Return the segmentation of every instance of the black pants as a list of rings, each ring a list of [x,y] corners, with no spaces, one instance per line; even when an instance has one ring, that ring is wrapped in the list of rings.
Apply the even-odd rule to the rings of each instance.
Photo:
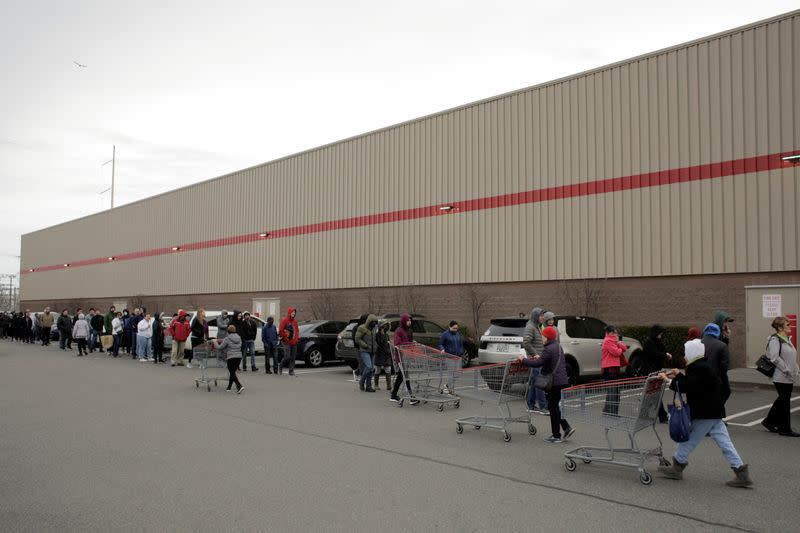
[[[65,349],[71,342],[70,336],[69,333],[65,333],[64,331],[59,331],[59,344],[60,348]]]
[[[619,386],[612,386],[607,389],[607,392],[603,412],[607,414],[617,415],[619,410],[620,397]],[[602,374],[603,380],[608,381],[614,381],[620,379],[620,367],[611,367],[603,369]]]
[[[398,393],[400,387],[404,380],[402,372],[397,372],[397,376],[394,383],[391,394],[391,398],[397,398]],[[410,397],[412,396],[412,392],[410,384],[406,381],[406,386]]]
[[[77,338],[76,340],[78,345],[79,355],[87,353],[87,339],[85,338]]]
[[[229,382],[227,388],[230,391],[234,382],[237,386],[237,390],[242,388],[242,386],[238,379],[236,373],[238,369],[241,358],[231,358],[226,360],[229,373]]]
[[[44,327],[41,331],[41,336],[42,346],[46,346],[50,344],[50,328]]]
[[[791,424],[790,401],[793,389],[793,384],[774,383],[778,396],[763,422],[764,425],[777,428],[780,433],[787,433],[791,431]]]
[[[564,386],[552,386],[550,391],[546,391],[546,397],[550,414],[552,437],[561,438],[560,428],[566,432],[570,427],[567,421],[561,418],[560,407],[561,392]]]

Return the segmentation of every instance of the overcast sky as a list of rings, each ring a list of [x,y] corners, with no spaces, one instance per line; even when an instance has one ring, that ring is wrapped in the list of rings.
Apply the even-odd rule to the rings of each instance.
[[[120,205],[346,137],[624,59],[797,9],[797,1],[753,0],[644,2],[435,1],[295,1],[112,0],[80,1],[0,0],[0,176],[3,215],[0,227],[0,273],[17,273],[20,235],[107,208],[111,168],[101,166],[117,144],[116,205]]]

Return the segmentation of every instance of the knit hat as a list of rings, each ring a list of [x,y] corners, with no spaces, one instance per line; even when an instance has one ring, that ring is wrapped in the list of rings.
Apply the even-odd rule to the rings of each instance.
[[[719,339],[721,332],[720,328],[717,324],[713,323],[709,323],[704,327],[703,335],[709,335]]]
[[[557,338],[558,334],[557,329],[551,326],[550,326],[543,328],[542,333],[543,337],[544,337],[548,340],[553,340]]]
[[[698,339],[702,337],[702,333],[699,328],[695,327],[690,327],[687,333],[687,340],[691,340]]]
[[[687,365],[705,356],[705,347],[702,343],[700,339],[693,339],[685,343],[685,348],[684,348],[686,363]]]

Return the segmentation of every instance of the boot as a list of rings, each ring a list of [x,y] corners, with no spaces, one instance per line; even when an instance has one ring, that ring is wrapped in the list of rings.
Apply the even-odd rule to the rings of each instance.
[[[375,375],[374,378],[374,386],[375,390],[380,390],[379,384],[379,380],[380,376],[379,375]]]
[[[726,485],[730,487],[744,488],[749,487],[753,485],[753,483],[749,476],[749,472],[747,463],[738,468],[732,468],[735,475],[735,477],[733,480],[726,482]]]
[[[673,457],[672,465],[668,466],[659,466],[658,469],[664,476],[665,478],[670,479],[681,480],[683,475],[683,470],[687,467],[688,463],[680,463]]]
[[[389,374],[385,374],[386,382],[386,389],[387,391],[391,391],[392,390],[392,386],[391,375]]]

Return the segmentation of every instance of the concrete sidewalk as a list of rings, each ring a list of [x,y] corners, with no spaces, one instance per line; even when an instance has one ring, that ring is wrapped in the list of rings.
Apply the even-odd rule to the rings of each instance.
[[[763,375],[754,368],[737,368],[729,370],[728,374],[729,380],[732,386],[742,388],[746,387],[767,388],[772,388],[773,386],[770,378]]]

